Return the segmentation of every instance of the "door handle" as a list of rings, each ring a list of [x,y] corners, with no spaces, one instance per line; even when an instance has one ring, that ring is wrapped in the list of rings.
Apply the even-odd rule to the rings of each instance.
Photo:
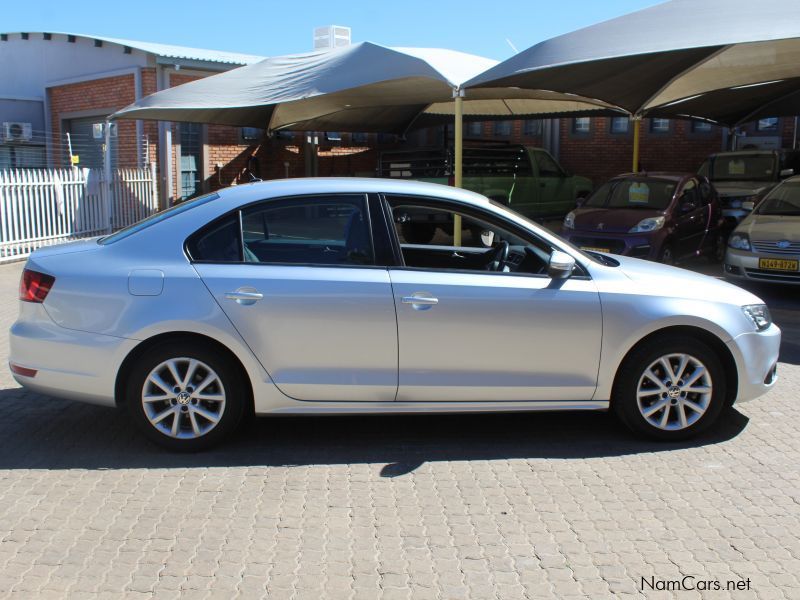
[[[427,310],[432,306],[438,304],[438,299],[427,294],[421,293],[410,295],[401,298],[401,302],[405,304],[411,304],[415,310]]]
[[[225,293],[225,298],[229,300],[233,300],[242,305],[251,305],[263,298],[263,294],[259,292],[255,291],[236,290],[236,291]]]

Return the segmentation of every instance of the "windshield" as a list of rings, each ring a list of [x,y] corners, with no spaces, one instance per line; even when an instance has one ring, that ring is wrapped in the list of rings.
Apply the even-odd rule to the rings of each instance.
[[[587,201],[584,207],[665,210],[671,202],[677,186],[677,182],[650,178],[615,179],[600,187]]]
[[[760,205],[757,210],[757,214],[766,215],[800,216],[800,181],[796,182],[786,183],[775,188]]]
[[[710,164],[709,179],[714,182],[725,181],[771,181],[775,179],[775,157],[770,154],[760,154],[758,155],[722,155],[715,157]]]
[[[218,198],[218,194],[214,193],[209,193],[183,202],[148,217],[116,232],[110,235],[100,238],[97,242],[103,245],[111,244],[126,238],[150,226],[174,216]]]

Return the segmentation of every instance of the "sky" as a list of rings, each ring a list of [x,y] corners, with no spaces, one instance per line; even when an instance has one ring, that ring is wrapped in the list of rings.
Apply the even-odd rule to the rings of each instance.
[[[270,56],[311,50],[313,27],[335,24],[352,27],[352,42],[369,41],[388,46],[444,47],[502,60],[525,48],[545,39],[659,3],[655,0],[501,0],[487,3],[447,0],[282,0],[257,0],[226,2],[218,0],[137,0],[125,3],[113,0],[41,0],[34,2],[0,0],[3,9],[0,27],[1,32],[58,32],[97,35]]]

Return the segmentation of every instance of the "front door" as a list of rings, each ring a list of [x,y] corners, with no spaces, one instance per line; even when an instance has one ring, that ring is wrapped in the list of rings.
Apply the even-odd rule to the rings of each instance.
[[[230,223],[216,224],[189,243],[193,258],[211,257],[195,262],[195,267],[217,301],[282,392],[294,399],[312,401],[394,401],[397,387],[397,336],[395,310],[387,269],[375,266],[366,201],[364,195],[341,195],[267,201],[241,210],[242,238],[229,244],[219,239],[225,227],[239,234],[239,214],[232,215]],[[232,262],[221,261],[217,256],[233,248]]]
[[[675,228],[677,240],[677,252],[679,256],[684,257],[694,256],[702,247],[710,218],[709,213],[711,209],[707,202],[702,202],[697,180],[691,179],[685,185],[681,191],[676,208]]]
[[[546,215],[563,215],[573,208],[575,204],[575,198],[571,197],[571,190],[567,182],[566,175],[553,158],[546,151],[535,149],[532,153],[537,172],[537,179],[540,192],[539,197],[539,206],[537,214]]]
[[[440,227],[430,244],[407,244],[400,227],[397,229],[405,266],[389,269],[397,310],[399,353],[399,376],[398,401],[561,401],[590,400],[596,388],[601,339],[601,311],[598,293],[593,281],[580,272],[565,281],[555,282],[545,274],[551,249],[543,240],[523,237],[502,227],[486,215],[462,214],[464,239],[462,247],[453,247],[452,232]],[[389,197],[395,223],[403,223],[406,212],[442,210],[417,198]]]

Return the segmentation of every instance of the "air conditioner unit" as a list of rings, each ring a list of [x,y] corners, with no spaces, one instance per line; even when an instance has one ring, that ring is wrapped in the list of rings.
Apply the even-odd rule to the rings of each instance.
[[[16,122],[3,122],[3,128],[4,140],[7,142],[27,142],[32,140],[32,123]]]

